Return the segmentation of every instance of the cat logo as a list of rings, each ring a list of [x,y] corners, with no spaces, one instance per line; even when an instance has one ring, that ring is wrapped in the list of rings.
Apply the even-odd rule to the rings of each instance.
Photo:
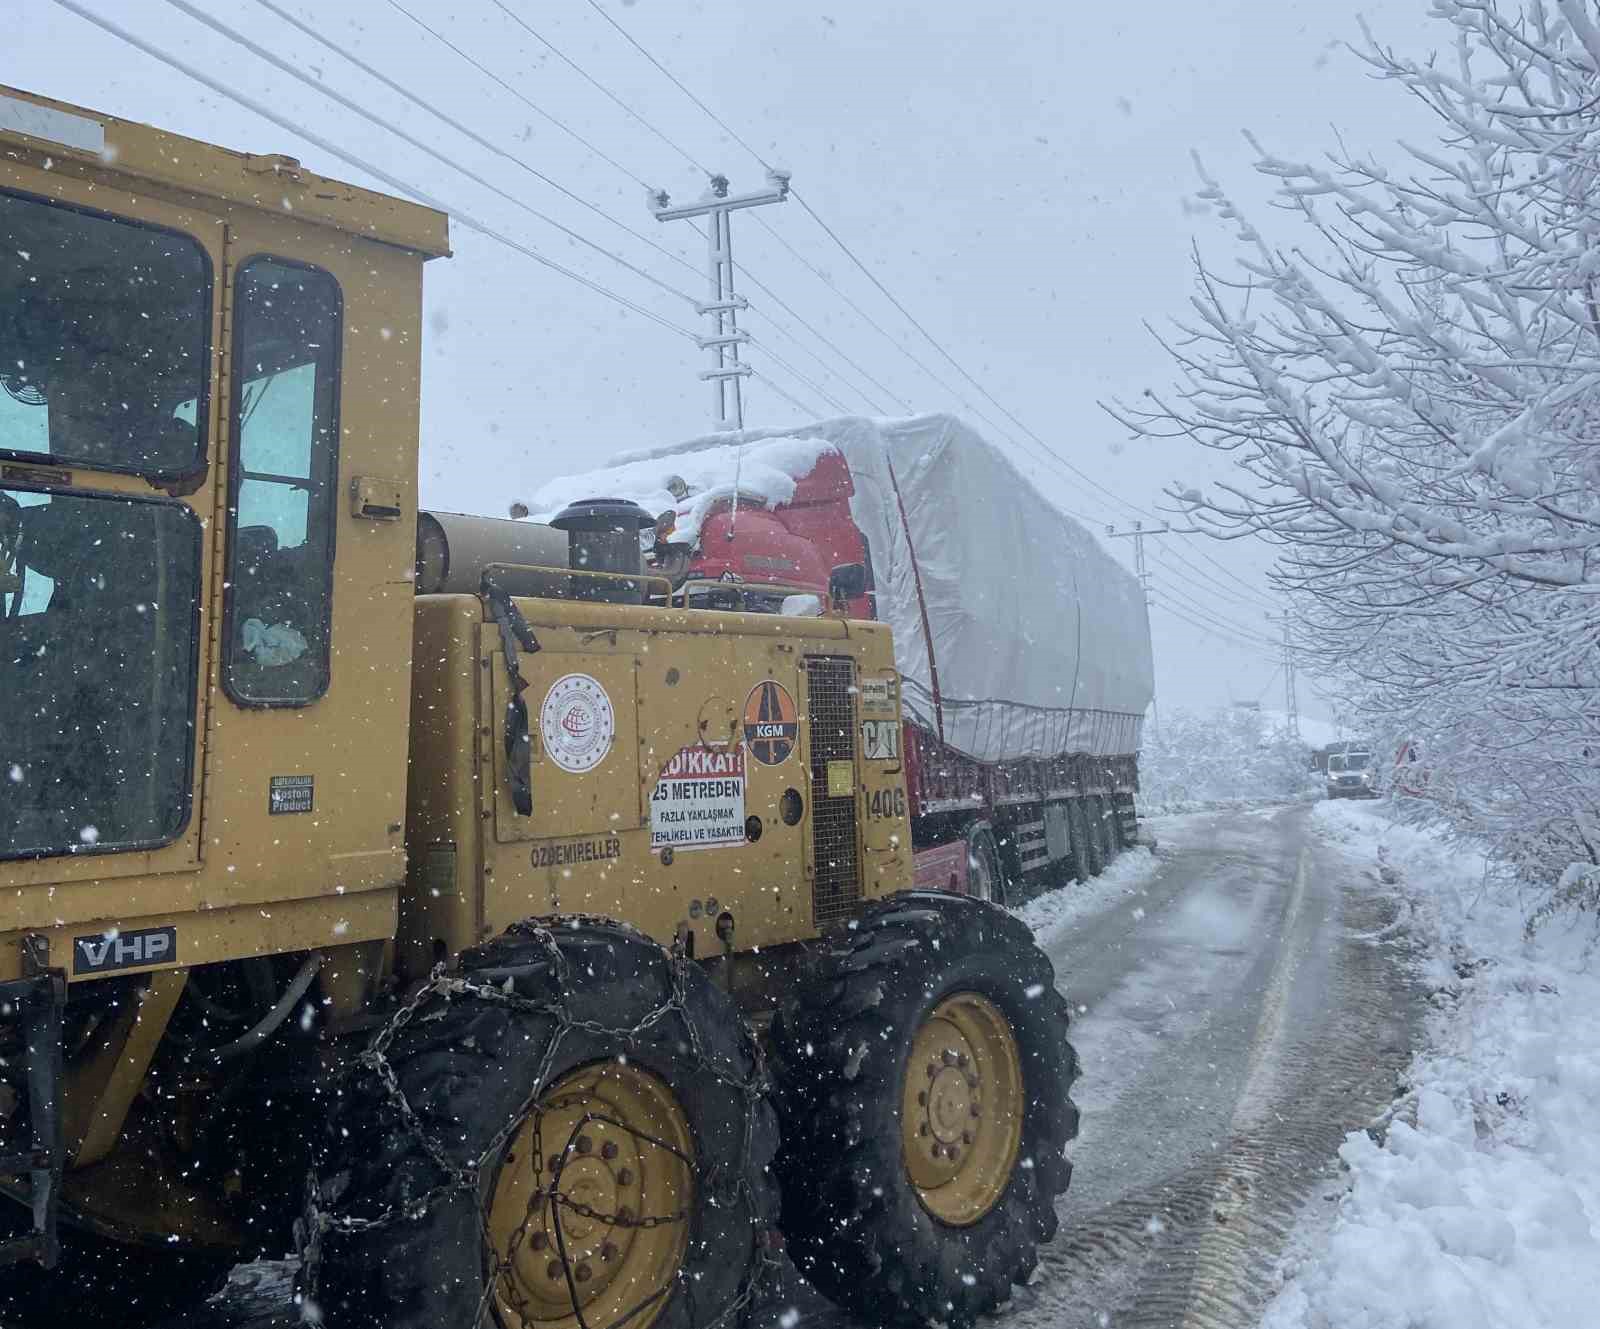
[[[749,694],[744,710],[743,725],[746,745],[751,755],[756,761],[766,765],[779,765],[788,759],[794,748],[798,733],[798,718],[795,703],[790,693],[780,684],[772,680],[766,680],[756,685]]]

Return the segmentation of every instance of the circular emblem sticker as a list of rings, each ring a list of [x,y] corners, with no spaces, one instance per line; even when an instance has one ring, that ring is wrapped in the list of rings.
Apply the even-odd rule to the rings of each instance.
[[[798,736],[798,720],[795,702],[786,688],[771,679],[756,685],[749,695],[744,709],[743,724],[746,745],[752,757],[763,765],[778,765],[787,760],[793,751]]]
[[[575,673],[562,676],[552,684],[541,707],[540,716],[544,746],[555,764],[569,773],[581,774],[590,771],[602,761],[610,750],[614,735],[614,716],[610,699],[601,684],[588,674]]]

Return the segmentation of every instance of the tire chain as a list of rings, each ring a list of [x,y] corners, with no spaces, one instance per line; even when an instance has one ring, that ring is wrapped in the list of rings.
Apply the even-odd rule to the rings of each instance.
[[[297,1299],[305,1313],[318,1288],[323,1240],[330,1231],[349,1236],[375,1231],[424,1214],[443,1199],[462,1190],[478,1191],[482,1176],[551,1083],[554,1061],[567,1035],[575,1031],[629,1042],[674,1014],[682,1020],[695,1069],[736,1090],[745,1102],[737,1184],[729,1191],[714,1165],[695,1177],[720,1204],[744,1200],[751,1215],[756,1260],[734,1299],[718,1316],[695,1329],[723,1329],[750,1307],[778,1272],[777,1241],[759,1227],[759,1208],[748,1178],[757,1111],[766,1095],[768,1082],[762,1046],[747,1021],[740,1019],[741,1037],[755,1069],[742,1079],[717,1066],[707,1055],[687,1005],[688,972],[693,962],[676,942],[669,953],[671,997],[630,1027],[616,1028],[577,1018],[569,1007],[569,964],[550,927],[525,923],[512,928],[510,934],[534,940],[546,951],[560,997],[554,1002],[518,996],[510,977],[501,988],[448,972],[442,961],[398,1008],[354,1064],[375,1073],[406,1128],[446,1180],[406,1206],[392,1206],[375,1218],[342,1217],[323,1207],[343,1189],[320,1181],[314,1167],[308,1175],[304,1211],[294,1225],[304,1291]],[[426,1131],[401,1087],[387,1054],[395,1039],[433,998],[472,998],[555,1020],[557,1027],[547,1042],[533,1086],[523,1104],[474,1159],[462,1166],[452,1163]],[[503,1285],[526,1322],[528,1304],[508,1274],[521,1243],[545,1202],[611,1227],[647,1229],[688,1220],[687,1208],[668,1215],[605,1214],[559,1192],[560,1169],[553,1171],[550,1186],[537,1185],[503,1255],[493,1245],[481,1203],[479,1217],[482,1240],[495,1257],[472,1321],[474,1329],[486,1324],[496,1287]],[[630,925],[602,917],[574,916],[570,925],[613,927],[651,945],[657,944]],[[611,1329],[635,1317],[643,1302],[606,1327],[588,1325],[567,1271],[573,1312],[581,1329]],[[541,1114],[534,1114],[534,1147],[542,1160]],[[693,1286],[680,1267],[676,1281],[692,1300]],[[562,1156],[564,1160],[574,1145],[569,1139]]]

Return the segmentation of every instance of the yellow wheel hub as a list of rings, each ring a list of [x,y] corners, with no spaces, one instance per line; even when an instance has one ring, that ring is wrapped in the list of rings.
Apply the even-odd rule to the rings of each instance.
[[[942,1000],[915,1034],[906,1072],[901,1113],[904,1165],[921,1203],[937,1220],[952,1226],[966,1226],[984,1217],[1000,1199],[1013,1173],[1020,1146],[1024,1108],[1021,1062],[1010,1021],[990,1000],[976,993],[961,992]]]
[[[669,1087],[656,1076],[630,1065],[611,1062],[573,1071],[553,1085],[515,1131],[494,1183],[487,1214],[487,1232],[498,1271],[494,1293],[499,1319],[509,1329],[579,1329],[580,1321],[594,1329],[626,1320],[629,1329],[647,1329],[667,1301],[687,1245],[688,1213],[693,1201],[692,1142],[687,1119]]]

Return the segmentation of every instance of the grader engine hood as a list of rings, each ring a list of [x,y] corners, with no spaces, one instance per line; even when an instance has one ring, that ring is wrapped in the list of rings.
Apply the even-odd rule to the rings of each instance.
[[[418,601],[412,769],[436,774],[412,783],[410,897],[418,902],[418,930],[405,950],[408,970],[531,915],[576,912],[628,918],[661,942],[683,941],[701,956],[794,940],[846,919],[867,899],[911,884],[910,832],[899,747],[898,687],[886,628],[840,620],[533,599],[511,601],[521,627],[503,633],[497,610],[469,597],[423,596]],[[520,753],[527,753],[527,801],[519,811]]]

